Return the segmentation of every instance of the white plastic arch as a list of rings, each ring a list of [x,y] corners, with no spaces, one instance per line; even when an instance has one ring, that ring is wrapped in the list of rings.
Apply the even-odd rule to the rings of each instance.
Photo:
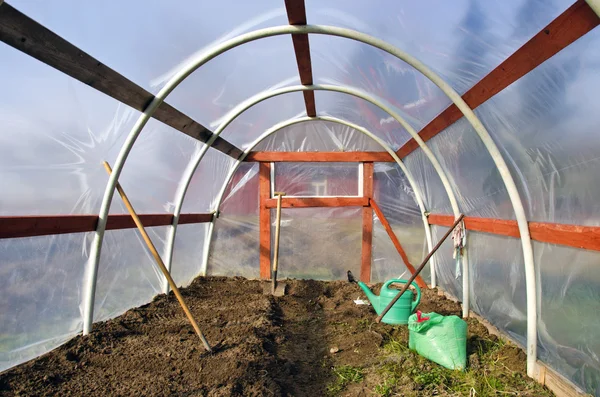
[[[422,140],[415,130],[397,113],[393,110],[391,106],[381,99],[357,89],[332,85],[313,85],[309,86],[297,85],[260,93],[246,100],[234,108],[224,117],[223,121],[214,132],[216,136],[220,135],[225,128],[242,113],[253,106],[269,98],[288,93],[310,90],[317,90],[339,92],[354,96],[365,100],[373,104],[389,114],[401,124],[419,144],[433,165],[441,180],[450,201],[455,217],[459,215],[458,205],[449,181],[436,157]],[[182,208],[185,195],[194,173],[209,147],[205,145],[190,162],[185,172],[176,194],[174,216],[166,247],[166,266],[170,271],[172,260],[174,243],[177,224]],[[469,292],[468,283],[463,283],[463,310],[464,317],[468,317],[468,296]],[[468,280],[468,263],[465,256],[463,260],[463,278]],[[433,246],[430,233],[426,234],[429,251]],[[432,277],[435,278],[435,265],[432,261]],[[211,222],[208,235],[212,235],[213,223]],[[166,284],[163,284],[164,291],[167,291]],[[207,262],[203,261],[203,269]],[[205,244],[210,244],[209,239]],[[205,253],[209,251],[205,248]]]
[[[219,214],[220,209],[226,189],[230,182],[233,176],[249,153],[261,142],[268,137],[291,125],[315,121],[324,121],[344,125],[358,131],[373,140],[388,152],[404,173],[415,195],[415,199],[422,215],[427,242],[430,250],[432,244],[430,227],[425,214],[426,210],[420,190],[410,172],[392,148],[381,139],[365,128],[345,120],[328,116],[318,116],[314,117],[304,117],[291,119],[277,124],[269,129],[261,135],[246,148],[243,153],[230,170],[220,191],[217,197],[215,213]],[[210,251],[210,243],[212,239],[213,228],[210,228],[207,240],[209,243],[205,248],[202,263],[201,273],[205,275]],[[433,267],[431,269],[433,274]]]
[[[84,335],[90,332],[93,319],[93,310],[97,273],[104,233],[110,206],[116,184],[128,155],[142,129],[164,99],[187,77],[198,68],[215,57],[239,45],[263,38],[288,34],[321,34],[349,38],[378,48],[408,63],[439,87],[453,102],[473,127],[491,155],[504,183],[513,207],[519,228],[524,258],[527,295],[527,372],[530,377],[536,376],[537,342],[537,304],[535,270],[533,252],[526,215],[518,190],[506,163],[493,140],[477,116],[456,91],[440,77],[414,57],[380,39],[349,29],[328,26],[308,25],[293,26],[287,25],[258,30],[241,35],[219,44],[199,55],[179,72],[163,87],[146,108],[135,124],[122,147],[114,165],[113,172],[110,176],[105,190],[89,258],[85,273],[86,283],[84,294]],[[217,136],[213,136],[207,143],[209,147]]]
[[[248,154],[258,144],[269,136],[289,126],[302,123],[316,121],[326,121],[347,126],[360,132],[373,140],[389,153],[394,160],[399,166],[406,176],[409,183],[415,194],[415,200],[421,212],[428,244],[431,245],[431,235],[428,221],[425,215],[426,211],[421,192],[410,172],[391,147],[373,133],[358,125],[341,119],[327,116],[319,116],[315,117],[305,117],[290,119],[277,124],[269,129],[256,139],[243,153],[230,170],[218,195],[214,212],[218,214],[220,209],[226,188],[230,182],[232,177]],[[201,269],[201,274],[205,274],[208,260],[210,245],[205,248]],[[207,240],[210,244],[213,229],[210,227]],[[172,247],[174,240],[170,240],[166,243]],[[182,183],[189,186],[190,179]]]

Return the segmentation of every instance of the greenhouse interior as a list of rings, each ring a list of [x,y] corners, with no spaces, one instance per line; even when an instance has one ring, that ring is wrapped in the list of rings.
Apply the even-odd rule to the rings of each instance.
[[[0,0],[0,184],[0,395],[154,395],[221,396],[238,395],[475,396],[600,396],[600,29],[600,0],[329,1],[304,0],[218,1],[60,1]]]

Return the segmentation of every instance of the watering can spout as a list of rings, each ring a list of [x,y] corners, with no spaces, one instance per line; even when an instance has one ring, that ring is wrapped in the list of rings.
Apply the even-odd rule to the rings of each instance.
[[[366,284],[360,281],[356,282],[364,292],[366,295],[372,306],[379,315],[381,311],[381,309],[379,303],[380,297],[374,294]]]

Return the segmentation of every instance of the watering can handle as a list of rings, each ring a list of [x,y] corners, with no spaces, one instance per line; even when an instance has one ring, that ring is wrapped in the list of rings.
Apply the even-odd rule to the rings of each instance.
[[[416,299],[412,301],[411,308],[411,312],[415,312],[414,311],[420,302],[421,298],[421,291],[418,285],[413,281],[410,285],[414,286],[417,294]],[[405,284],[407,283],[407,280],[403,279],[390,279],[392,280],[388,280],[382,287],[382,290],[388,288],[390,284],[394,283]]]

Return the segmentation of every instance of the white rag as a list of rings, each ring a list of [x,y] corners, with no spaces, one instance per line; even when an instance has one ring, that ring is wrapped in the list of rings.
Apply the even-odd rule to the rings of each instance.
[[[454,248],[453,257],[456,261],[455,270],[455,278],[458,279],[461,275],[461,265],[460,261],[462,254],[462,249],[464,248],[466,241],[466,236],[463,225],[463,222],[460,222],[454,229],[452,233],[453,244]]]

